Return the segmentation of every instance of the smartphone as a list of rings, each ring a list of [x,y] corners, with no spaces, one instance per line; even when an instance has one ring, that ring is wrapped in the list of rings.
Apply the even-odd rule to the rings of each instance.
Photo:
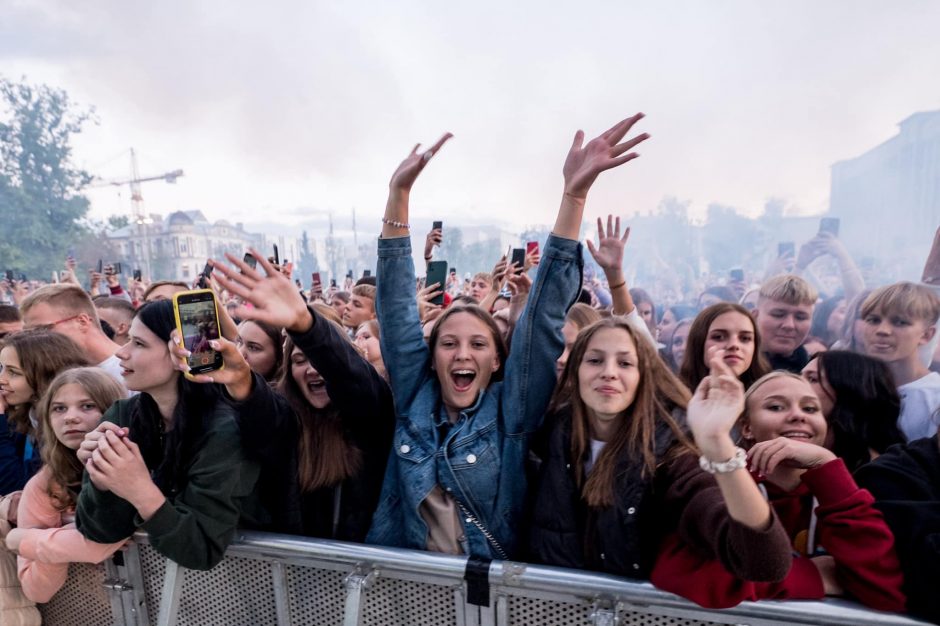
[[[744,273],[743,269],[738,268],[730,270],[730,277],[732,281],[740,282],[744,282]]]
[[[133,272],[133,279],[136,281],[142,281],[142,274],[140,269],[134,269]]]
[[[452,275],[456,275],[457,271],[456,268],[452,267],[451,267],[449,271],[450,274]]]
[[[321,294],[322,292],[322,287],[321,276],[319,272],[312,272],[312,290],[314,293]],[[332,282],[335,284],[335,281]]]
[[[335,289],[337,286],[336,280],[335,278],[331,278],[330,281],[330,287]]]
[[[526,255],[531,254],[538,251],[538,241],[530,241],[526,243]]]
[[[838,237],[840,224],[840,218],[828,217],[820,219],[819,233],[823,233],[826,232],[831,233],[833,237]]]
[[[365,269],[363,273],[363,277],[370,277],[371,275],[371,270],[369,269]]]
[[[119,262],[117,262],[112,265],[113,270],[113,274],[122,274],[122,264]]]
[[[516,274],[520,273],[523,271],[525,263],[525,257],[526,251],[522,248],[514,248],[512,250],[511,263],[517,266]]]
[[[75,249],[73,248],[69,248],[67,252],[67,259],[74,259],[75,257]]]
[[[430,300],[432,304],[443,305],[443,292],[445,285],[445,281],[447,274],[447,261],[432,261],[428,263],[427,270],[426,285],[439,284],[442,293]]]
[[[257,262],[258,264],[257,258],[250,253],[246,252],[243,257],[243,262],[247,264],[253,270],[257,268]]]
[[[14,273],[13,271],[8,269],[5,273],[5,277],[8,282],[12,283],[14,280]]]
[[[26,273],[20,273],[18,279],[20,282],[24,282],[24,284],[27,280],[27,276],[24,274]]]
[[[350,279],[353,278],[353,272],[350,268],[347,272],[346,277]]]
[[[432,230],[442,230],[442,221],[433,221],[432,226]]]
[[[791,241],[786,242],[782,242],[778,243],[778,257],[791,256],[795,255],[795,243]]]
[[[273,246],[273,252],[274,264],[276,265],[280,265],[280,261],[278,247],[275,243]]]
[[[103,271],[103,263],[102,259],[97,260],[96,272],[100,275]]]
[[[173,304],[176,326],[184,346],[192,354],[186,359],[191,371],[184,374],[191,379],[193,375],[222,369],[223,362],[221,353],[211,348],[209,341],[219,339],[219,317],[216,299],[212,290],[203,289],[176,293],[173,298]]]

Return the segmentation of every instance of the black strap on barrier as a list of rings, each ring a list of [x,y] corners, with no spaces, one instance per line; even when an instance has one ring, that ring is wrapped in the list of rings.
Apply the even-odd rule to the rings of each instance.
[[[483,559],[471,557],[467,562],[464,577],[467,587],[467,602],[477,606],[490,607],[489,569],[492,559],[486,558]]]

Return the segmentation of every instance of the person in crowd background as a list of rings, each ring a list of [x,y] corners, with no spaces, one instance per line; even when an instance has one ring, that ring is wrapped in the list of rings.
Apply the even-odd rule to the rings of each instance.
[[[19,311],[18,307],[12,305],[0,304],[0,341],[8,335],[19,331],[23,329],[23,324],[21,315]]]
[[[361,351],[366,360],[371,364],[382,377],[387,379],[387,373],[382,356],[380,341],[380,328],[377,320],[369,320],[363,324],[357,329],[355,337],[355,343]]]
[[[68,368],[88,365],[86,358],[78,346],[67,337],[48,331],[35,330],[14,333],[4,340],[0,349],[0,436],[0,493],[5,494],[22,488],[27,480],[39,470],[42,444],[39,419],[34,409],[50,383],[58,373]]]
[[[128,300],[114,297],[97,298],[93,302],[100,321],[108,323],[114,331],[114,335],[111,339],[120,347],[128,342],[128,331],[136,309]]]
[[[799,373],[809,360],[808,354],[802,345],[809,333],[817,293],[804,279],[794,275],[781,275],[772,277],[761,285],[757,307],[754,312],[764,351],[772,369],[779,369]]]
[[[850,472],[854,472],[860,467],[887,450],[889,446],[905,442],[906,438],[898,426],[901,402],[890,371],[884,363],[874,358],[846,351],[827,351],[816,355],[803,370],[802,375],[813,388],[828,423],[826,446],[844,461]]]
[[[268,382],[272,383],[278,379],[281,373],[284,361],[284,339],[281,329],[262,321],[246,319],[238,325],[238,336],[236,343],[242,355],[253,371],[261,376]]]
[[[891,371],[901,397],[900,428],[910,440],[931,436],[940,425],[940,374],[931,372],[922,361],[918,351],[921,346],[929,344],[937,330],[937,320],[940,315],[940,298],[929,287],[907,282],[902,282],[876,289],[865,300],[861,308],[861,317],[864,322],[864,346],[866,354],[884,361]]]
[[[695,318],[690,327],[687,342],[679,372],[680,377],[689,389],[696,389],[709,372],[708,355],[711,349],[716,346],[723,349],[724,359],[731,371],[739,378],[746,389],[771,370],[761,350],[761,339],[754,319],[744,307],[732,302],[720,302],[704,309]]]
[[[357,284],[352,290],[349,304],[343,313],[342,319],[344,325],[352,334],[363,323],[376,317],[375,305],[376,291],[375,286],[366,284]]]

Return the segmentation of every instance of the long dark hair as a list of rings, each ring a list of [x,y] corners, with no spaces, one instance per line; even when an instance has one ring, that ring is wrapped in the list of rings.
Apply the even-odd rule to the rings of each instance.
[[[674,409],[686,409],[691,393],[668,368],[645,338],[639,335],[626,321],[616,318],[605,318],[580,331],[552,399],[550,412],[570,410],[572,418],[571,458],[575,466],[575,477],[584,499],[590,506],[603,507],[613,505],[617,462],[623,450],[641,460],[645,476],[653,473],[658,465],[655,437],[657,422],[665,423],[680,443],[673,448],[672,455],[696,449],[672,414]],[[580,395],[579,369],[590,341],[596,333],[603,329],[617,329],[625,331],[635,344],[640,377],[634,400],[617,424],[616,431],[601,453],[587,479],[583,478],[583,459],[590,446],[590,426],[587,408]]]
[[[164,493],[181,490],[187,482],[188,468],[193,459],[196,442],[204,430],[204,420],[214,409],[220,395],[216,384],[194,384],[179,373],[177,383],[178,400],[172,416],[172,427],[165,432],[163,418],[155,401],[149,394],[142,392],[130,418],[130,437],[139,445],[145,463],[155,474],[155,482]],[[175,323],[172,301],[161,300],[144,304],[134,316],[161,340],[169,342]]]
[[[821,381],[827,383],[835,395],[833,408],[828,418],[832,451],[843,460],[851,472],[871,460],[870,449],[881,454],[891,445],[905,442],[906,438],[897,425],[901,402],[890,370],[884,362],[871,357],[843,350],[818,353],[815,358],[818,364]]]
[[[694,390],[709,373],[709,368],[705,360],[704,349],[711,326],[718,317],[726,313],[733,312],[739,313],[751,322],[754,339],[754,351],[750,365],[739,377],[746,389],[757,380],[770,371],[770,367],[761,350],[761,339],[754,318],[747,309],[738,304],[730,302],[720,302],[705,308],[695,318],[690,328],[686,348],[680,370],[680,376],[689,389]]]
[[[296,345],[289,335],[283,344],[286,360],[280,377],[275,387],[277,391],[287,399],[299,420],[300,434],[298,445],[298,464],[299,482],[302,492],[308,493],[324,487],[333,486],[358,474],[362,464],[362,451],[347,439],[340,411],[333,402],[321,409],[314,408],[306,399],[293,376],[293,362],[292,355]],[[320,318],[315,323],[334,325],[336,334],[348,341],[348,337],[343,329],[333,322]],[[324,376],[328,392],[330,383]]]
[[[266,322],[258,320],[244,320],[239,324],[239,328],[246,324],[252,324],[256,326],[266,335],[273,345],[275,360],[272,370],[264,376],[265,380],[272,384],[279,379],[281,374],[284,363],[284,335],[280,328],[274,326]]]

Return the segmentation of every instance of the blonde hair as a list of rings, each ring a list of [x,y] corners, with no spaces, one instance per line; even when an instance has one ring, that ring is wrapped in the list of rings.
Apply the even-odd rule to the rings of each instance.
[[[763,283],[760,288],[759,293],[758,304],[769,299],[791,305],[814,305],[818,297],[818,292],[807,281],[800,277],[792,274],[787,274],[773,277]]]
[[[367,284],[361,284],[353,287],[352,291],[352,295],[368,298],[374,300],[376,299],[376,295],[377,287]]]
[[[94,321],[96,325],[99,324],[97,311],[91,298],[80,286],[71,284],[62,283],[43,286],[27,296],[20,305],[21,315],[25,318],[33,307],[43,304],[63,310],[75,315],[80,314],[85,314]]]
[[[763,376],[756,381],[745,391],[744,400],[744,409],[737,422],[740,427],[749,421],[750,411],[750,402],[752,397],[758,389],[766,383],[776,379],[785,378],[796,380],[808,386],[810,385],[801,375],[784,370],[775,370]]]
[[[861,317],[864,318],[873,313],[879,312],[885,315],[899,315],[924,322],[929,326],[933,326],[940,317],[940,298],[929,287],[909,282],[900,282],[875,289],[864,301],[860,309]]]

